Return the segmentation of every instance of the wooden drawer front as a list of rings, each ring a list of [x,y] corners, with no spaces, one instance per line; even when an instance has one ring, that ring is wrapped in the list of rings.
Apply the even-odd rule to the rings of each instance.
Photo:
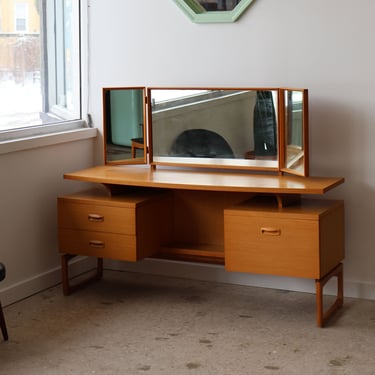
[[[68,229],[59,229],[59,251],[65,253],[101,257],[114,259],[118,260],[137,261],[136,240],[135,236],[114,234],[110,233],[98,232],[83,231]]]
[[[136,233],[135,224],[135,210],[131,208],[117,207],[93,204],[80,204],[63,201],[59,201],[58,212],[59,227],[66,228],[115,233],[133,235]]]
[[[307,220],[271,218],[264,216],[240,216],[225,214],[225,264],[227,270],[233,271],[279,275],[284,276],[314,278],[319,277],[319,224],[317,220]]]

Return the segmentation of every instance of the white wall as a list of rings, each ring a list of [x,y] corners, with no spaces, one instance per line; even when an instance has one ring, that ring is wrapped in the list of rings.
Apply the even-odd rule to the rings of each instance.
[[[56,199],[58,195],[68,193],[78,189],[80,185],[71,181],[63,180],[63,174],[69,171],[92,166],[94,157],[94,143],[92,139],[66,143],[0,155],[0,169],[1,173],[0,194],[0,222],[1,234],[0,261],[6,265],[7,277],[1,284],[1,301],[4,306],[57,283],[61,281],[60,262],[57,245],[57,220]]]
[[[375,85],[375,50],[372,46],[375,33],[375,2],[371,0],[356,2],[349,0],[256,0],[241,18],[234,24],[193,24],[173,1],[137,0],[92,0],[89,11],[90,19],[90,92],[91,100],[90,107],[95,125],[101,129],[101,88],[105,86],[166,86],[303,87],[309,89],[310,109],[311,175],[344,176],[347,183],[328,194],[328,197],[346,199],[346,249],[345,272],[346,294],[375,299],[375,257],[373,235],[375,172],[373,165],[375,158],[375,148],[372,144],[375,139],[375,96],[373,92]],[[257,283],[278,286],[281,280],[249,277],[250,283]],[[287,280],[290,289],[299,289],[305,282],[298,280]],[[149,270],[150,266],[138,265],[135,269],[144,267]],[[241,282],[247,282],[241,274]]]

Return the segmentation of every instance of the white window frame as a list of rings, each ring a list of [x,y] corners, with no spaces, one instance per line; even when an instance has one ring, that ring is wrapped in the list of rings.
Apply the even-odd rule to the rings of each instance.
[[[87,31],[88,19],[88,0],[80,0],[80,7],[79,11],[80,23],[79,38],[75,38],[77,44],[80,44],[80,48],[73,50],[80,51],[81,55],[80,69],[73,69],[75,75],[81,74],[80,84],[73,88],[74,95],[80,95],[81,99],[79,113],[70,117],[66,109],[58,105],[57,101],[50,97],[51,92],[49,89],[48,105],[50,114],[62,116],[68,120],[49,124],[19,128],[10,130],[0,131],[0,154],[12,152],[67,142],[77,140],[92,138],[96,137],[97,133],[97,128],[92,128],[88,118],[87,112],[88,106],[88,57],[87,44],[88,35]],[[72,0],[72,4],[78,4],[79,0]],[[74,60],[78,56],[73,56]]]

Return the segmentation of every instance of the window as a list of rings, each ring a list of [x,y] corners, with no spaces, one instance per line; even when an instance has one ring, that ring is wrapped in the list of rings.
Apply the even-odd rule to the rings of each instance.
[[[80,21],[80,0],[25,0],[21,2],[16,0],[1,0],[0,9],[2,25],[0,33],[0,140],[8,139],[9,133],[25,130],[31,135],[34,128],[37,135],[43,127],[48,132],[53,132],[56,125],[61,129],[63,123],[70,125],[74,122],[82,127],[81,104]]]
[[[15,31],[18,32],[26,32],[27,30],[27,26],[26,28],[27,22],[28,8],[26,3],[15,3]]]

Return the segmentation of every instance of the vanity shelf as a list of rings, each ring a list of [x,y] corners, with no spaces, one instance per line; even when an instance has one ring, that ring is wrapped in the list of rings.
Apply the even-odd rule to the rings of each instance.
[[[195,262],[216,264],[225,265],[225,260],[224,245],[220,249],[217,245],[205,244],[169,244],[169,245],[161,247],[160,252],[155,256],[160,258]]]

